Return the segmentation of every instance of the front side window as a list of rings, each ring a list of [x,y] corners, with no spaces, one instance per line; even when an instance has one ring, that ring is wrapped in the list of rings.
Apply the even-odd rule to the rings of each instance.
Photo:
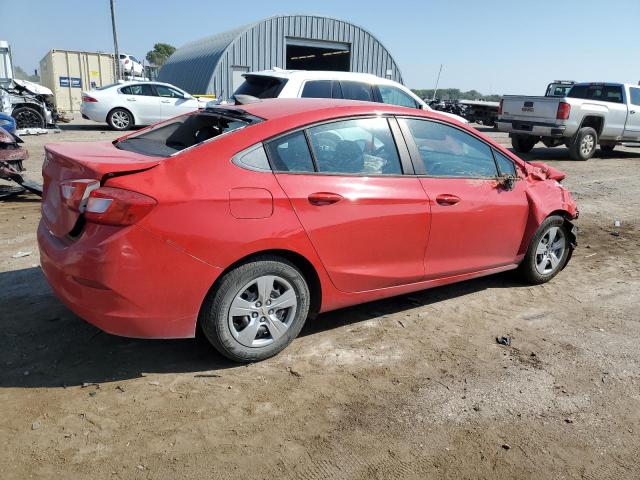
[[[172,88],[166,86],[160,85],[155,85],[158,96],[168,98],[183,98],[184,96],[182,93]]]
[[[371,102],[375,101],[371,85],[364,83],[360,82],[348,81],[342,81],[340,82],[342,93],[342,97],[345,99],[365,101],[369,101]]]
[[[379,85],[378,87],[383,103],[388,104],[403,106],[411,108],[419,108],[419,106],[415,99],[397,87],[385,85]]]
[[[397,175],[402,173],[397,149],[388,122],[387,118],[376,118],[358,119],[335,122],[312,127],[308,130],[319,173],[333,173],[367,175]]]
[[[319,80],[317,81],[307,81],[304,86],[301,96],[303,98],[332,98],[332,80]]]
[[[633,105],[640,106],[640,88],[636,87],[630,87],[630,101]]]
[[[305,135],[303,131],[298,131],[273,140],[267,144],[267,148],[273,169],[279,172],[313,172],[314,168],[313,161],[308,146]]]
[[[516,169],[514,163],[504,155],[495,150],[494,151],[495,158],[500,174],[503,175],[507,174],[509,175],[516,176]]]
[[[418,149],[423,166],[422,171],[431,177],[488,178],[495,178],[497,174],[497,168],[490,148],[487,144],[456,128],[440,123],[426,120],[410,119],[401,119],[410,131]]]

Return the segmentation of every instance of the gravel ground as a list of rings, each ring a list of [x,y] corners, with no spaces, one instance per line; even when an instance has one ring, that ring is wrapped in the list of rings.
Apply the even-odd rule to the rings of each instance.
[[[263,363],[240,367],[221,358],[203,340],[143,341],[110,336],[81,321],[55,299],[39,271],[35,231],[39,216],[39,200],[31,195],[0,203],[0,470],[5,479],[42,478],[217,478],[232,479],[291,478],[295,479],[444,478],[548,478],[589,479],[639,478],[640,408],[640,150],[624,148],[586,162],[571,162],[565,149],[536,148],[527,158],[544,161],[569,173],[565,184],[573,191],[580,208],[580,245],[568,267],[549,284],[533,287],[520,285],[507,273],[333,312],[313,321],[284,353]],[[31,156],[27,164],[31,178],[38,179],[45,143],[56,141],[86,141],[115,138],[117,134],[80,121],[57,134],[24,138]],[[496,344],[497,335],[511,335],[512,346]],[[502,143],[508,143],[506,135],[489,132]],[[27,257],[11,258],[17,252],[32,252]]]

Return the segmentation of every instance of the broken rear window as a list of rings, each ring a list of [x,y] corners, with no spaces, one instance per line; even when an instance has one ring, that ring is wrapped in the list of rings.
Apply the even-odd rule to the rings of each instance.
[[[248,114],[241,109],[214,108],[178,117],[156,125],[152,128],[130,136],[120,141],[115,141],[114,144],[117,148],[145,155],[163,157],[169,157],[181,151],[263,120]]]

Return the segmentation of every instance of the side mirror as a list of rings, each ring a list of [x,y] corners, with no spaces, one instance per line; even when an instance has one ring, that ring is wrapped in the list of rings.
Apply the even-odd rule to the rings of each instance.
[[[507,191],[510,191],[514,189],[516,181],[519,180],[515,176],[508,174],[504,174],[496,177],[497,185],[498,186]]]
[[[185,92],[182,97],[182,98],[186,100],[194,98],[189,94]]]

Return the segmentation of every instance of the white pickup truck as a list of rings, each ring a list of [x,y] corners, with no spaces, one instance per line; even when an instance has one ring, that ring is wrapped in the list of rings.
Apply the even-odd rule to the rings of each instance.
[[[541,140],[547,148],[564,144],[569,148],[571,158],[578,160],[586,160],[592,157],[598,145],[605,152],[611,152],[615,146],[622,143],[640,143],[640,86],[628,84],[610,83],[579,83],[571,87],[566,97],[514,96],[504,96],[500,103],[497,123],[497,130],[510,133],[513,149],[520,153],[527,153]]]

